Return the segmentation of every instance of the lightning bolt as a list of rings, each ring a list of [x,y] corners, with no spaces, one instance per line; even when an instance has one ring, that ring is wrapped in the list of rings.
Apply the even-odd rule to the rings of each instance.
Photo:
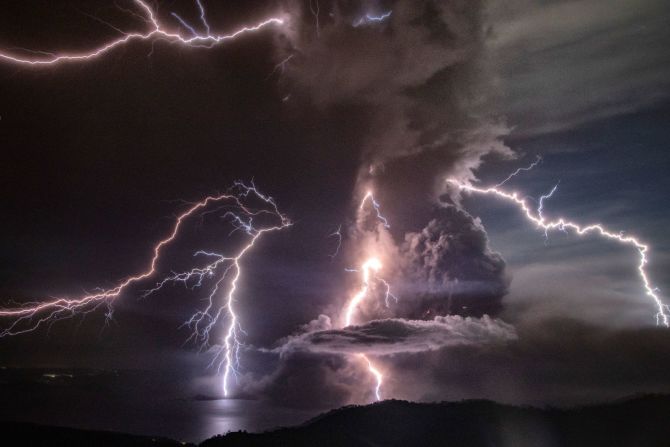
[[[281,76],[285,72],[286,66],[291,59],[296,55],[292,54],[291,54],[275,65],[273,69],[270,73],[266,78],[266,80],[271,78],[275,73],[279,72]]]
[[[332,259],[331,260],[335,258],[339,253],[342,243],[342,238],[343,240],[341,229],[341,225],[339,225],[336,231],[335,231],[328,235],[328,238],[335,237],[337,238],[337,244],[334,252],[328,256]]]
[[[365,360],[368,366],[369,372],[374,376],[376,380],[375,393],[376,400],[379,401],[381,400],[381,393],[380,391],[383,384],[383,376],[381,372],[374,366],[367,356],[363,354],[358,355]]]
[[[251,250],[262,235],[287,228],[291,225],[290,220],[280,212],[274,200],[260,192],[253,183],[249,186],[236,181],[229,193],[208,197],[191,205],[188,209],[178,216],[168,236],[158,242],[153,249],[153,255],[146,269],[122,281],[115,287],[77,298],[60,298],[40,303],[30,303],[14,309],[0,309],[0,320],[9,321],[9,326],[0,331],[0,337],[17,335],[33,331],[42,325],[80,314],[88,314],[102,305],[107,305],[106,319],[111,319],[113,302],[131,285],[153,276],[157,270],[157,265],[163,248],[175,240],[185,220],[198,214],[206,213],[205,209],[215,204],[228,210],[224,215],[234,227],[233,231],[242,230],[251,238],[235,255],[227,256],[201,250],[196,252],[195,256],[213,260],[203,266],[179,273],[174,273],[157,283],[154,288],[145,291],[142,296],[146,297],[160,290],[168,283],[181,282],[185,284],[192,283],[194,287],[200,287],[205,278],[216,277],[216,281],[205,301],[205,307],[192,315],[184,324],[193,331],[189,339],[200,341],[203,349],[209,347],[210,334],[226,313],[228,323],[222,343],[212,362],[218,361],[218,371],[223,370],[223,393],[228,396],[230,376],[236,374],[239,361],[239,334],[241,330],[234,306],[239,280],[242,274],[241,263],[244,256]],[[229,287],[222,300],[218,303],[217,298],[228,274],[232,274]],[[257,227],[254,218],[272,218],[274,223]],[[247,203],[253,200],[261,205],[260,209]]]
[[[544,207],[544,201],[552,197],[556,191],[558,187],[558,182],[550,191],[549,193],[540,196],[538,202],[537,215],[540,219],[544,219],[544,216],[542,214]],[[549,238],[548,233],[548,229],[544,229],[545,241],[545,245],[548,244],[548,240]],[[564,228],[560,228],[561,231],[565,232]]]
[[[599,223],[584,226],[561,217],[553,220],[546,218],[542,213],[543,201],[551,197],[556,190],[556,185],[551,192],[540,199],[538,209],[534,211],[528,204],[525,199],[520,197],[518,193],[514,192],[510,193],[500,189],[496,186],[485,188],[480,188],[449,178],[447,182],[457,187],[462,191],[497,197],[518,207],[524,216],[547,234],[550,230],[571,231],[580,236],[592,233],[621,244],[631,246],[638,252],[639,258],[637,270],[646,295],[651,297],[657,308],[656,319],[656,324],[662,324],[666,327],[670,327],[670,306],[662,301],[657,293],[658,289],[652,286],[645,268],[648,262],[647,255],[650,247],[633,236],[625,236],[621,233],[615,233]]]
[[[132,0],[139,13],[129,12],[134,16],[142,19],[150,27],[146,32],[123,33],[122,37],[108,42],[87,52],[79,53],[61,53],[55,54],[39,52],[40,57],[31,57],[15,55],[8,53],[0,52],[0,60],[10,63],[25,65],[52,65],[64,62],[84,61],[94,59],[116,48],[127,44],[133,41],[155,41],[160,39],[187,46],[198,46],[211,47],[225,41],[234,39],[244,34],[258,31],[271,25],[281,25],[285,24],[285,19],[280,17],[272,17],[250,26],[246,26],[226,34],[212,33],[205,17],[205,10],[200,0],[196,0],[200,13],[201,20],[206,29],[206,33],[199,33],[176,14],[172,14],[179,22],[191,32],[191,37],[184,37],[180,33],[171,31],[164,26],[158,19],[153,9],[143,0]]]
[[[495,185],[496,189],[502,186],[514,177],[521,173],[525,171],[529,171],[536,167],[540,162],[541,164],[542,159],[538,154],[535,161],[528,166],[519,168],[510,174],[509,176],[499,183]]]
[[[353,296],[346,307],[344,318],[344,327],[351,326],[354,313],[359,305],[367,296],[371,286],[370,283],[371,272],[377,272],[381,269],[382,265],[379,259],[373,257],[364,262],[361,269],[362,277],[362,282],[361,287],[357,293]],[[359,352],[358,356],[365,360],[368,366],[368,369],[374,377],[376,381],[375,392],[375,396],[377,401],[381,400],[381,396],[380,392],[384,377],[365,354]]]
[[[537,214],[540,219],[544,219],[544,217],[542,213],[544,206],[544,201],[551,198],[556,191],[558,187],[557,183],[550,191],[550,192],[544,195],[540,196],[538,203]]]
[[[376,214],[376,217],[381,221],[385,228],[390,228],[390,225],[388,221],[381,213],[381,207],[379,203],[375,199],[372,191],[368,190],[363,198],[359,207],[359,211],[363,210],[367,201],[369,200]]]
[[[378,272],[382,266],[381,262],[377,258],[373,257],[364,262],[361,269],[362,275],[362,285],[360,290],[355,294],[347,305],[344,320],[344,326],[346,327],[351,325],[354,312],[362,301],[368,294],[370,287],[370,280],[371,272]]]
[[[382,22],[389,18],[392,14],[392,10],[377,16],[369,14],[363,16],[356,20],[352,25],[354,27],[358,27],[362,25],[373,23],[377,23]]]
[[[201,21],[205,28],[208,36],[211,34],[210,27],[206,19],[206,12],[201,2],[201,0],[196,0],[196,2],[200,12],[200,17]]]
[[[372,280],[374,279],[383,285],[385,290],[385,303],[388,308],[391,297],[397,301],[397,297],[392,294],[389,283],[385,280],[376,274],[382,269],[382,263],[377,257],[373,256],[364,261],[360,269],[361,277],[361,287],[352,297],[344,309],[343,326],[347,327],[352,325],[355,312],[364,299],[367,298],[373,286]],[[368,201],[375,212],[377,218],[386,228],[390,227],[388,220],[381,214],[381,206],[375,199],[371,190],[368,190],[362,200],[359,206],[359,212],[363,211]],[[376,381],[375,392],[376,400],[381,400],[381,388],[383,384],[384,376],[379,370],[364,353],[356,354],[365,361],[369,371]],[[357,272],[360,270],[350,269],[346,271]]]

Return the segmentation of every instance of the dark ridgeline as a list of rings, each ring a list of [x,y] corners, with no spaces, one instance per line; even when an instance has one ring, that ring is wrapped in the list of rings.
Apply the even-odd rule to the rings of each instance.
[[[295,428],[286,428],[260,434],[237,432],[215,437],[202,443],[200,447],[257,446],[307,446],[316,447],[339,446],[353,447],[362,446],[517,447],[552,447],[556,446],[577,447],[670,447],[670,396],[647,396],[608,404],[564,410],[506,406],[487,401],[466,401],[458,403],[444,403],[424,404],[393,400],[360,407],[349,407],[329,412]]]
[[[458,403],[440,403],[426,404],[392,400],[366,406],[352,406],[328,412],[298,427],[277,429],[263,433],[234,432],[212,438],[201,443],[199,447],[256,446],[305,446],[316,447],[339,446],[355,447],[360,446],[520,447],[666,447],[670,446],[670,396],[645,396],[611,403],[563,410],[508,406],[486,401],[466,401]],[[39,426],[30,424],[5,422],[0,424],[4,445],[56,446],[175,446],[184,444],[166,439],[112,433]]]
[[[166,438],[134,435],[104,431],[85,430],[69,428],[45,426],[19,422],[0,422],[0,434],[2,440],[0,445],[9,446],[51,447],[55,446],[80,447],[88,446],[95,447],[115,447],[120,446],[127,447],[143,447],[147,446],[162,447],[193,446],[192,444],[186,444]]]

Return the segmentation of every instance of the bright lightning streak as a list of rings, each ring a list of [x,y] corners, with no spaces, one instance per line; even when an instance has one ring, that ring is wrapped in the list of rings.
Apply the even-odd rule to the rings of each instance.
[[[376,272],[380,270],[382,266],[380,261],[376,258],[371,258],[364,262],[361,269],[362,275],[362,284],[360,289],[352,298],[347,305],[344,320],[344,326],[346,327],[352,324],[353,315],[356,309],[368,294],[370,287],[370,282],[371,272]],[[376,400],[381,400],[380,390],[383,383],[383,376],[380,371],[376,368],[364,353],[357,354],[366,361],[370,372],[375,377],[376,383],[375,392]],[[388,285],[384,280],[384,284]],[[387,288],[387,294],[389,293]]]
[[[538,202],[537,215],[540,219],[544,219],[544,216],[542,214],[544,207],[544,201],[552,197],[556,191],[558,187],[558,182],[551,190],[550,192],[544,195],[540,196]],[[548,234],[548,229],[545,228],[544,232],[545,236],[545,244],[547,244],[549,239]],[[563,228],[560,229],[565,232]]]
[[[174,17],[186,28],[195,36],[198,34],[195,29],[177,14],[173,12],[170,14]]]
[[[208,36],[211,34],[210,27],[206,19],[206,12],[201,2],[201,0],[196,0],[196,2],[200,12],[200,18],[202,23],[205,27]]]
[[[213,360],[219,359],[219,371],[223,370],[223,393],[228,396],[230,375],[236,373],[240,344],[238,336],[241,329],[234,307],[239,280],[242,274],[241,262],[246,253],[251,250],[263,234],[287,228],[292,224],[285,215],[280,213],[273,199],[259,191],[252,182],[251,187],[237,181],[230,193],[207,197],[179,215],[169,235],[154,246],[153,255],[148,267],[140,273],[127,278],[114,288],[104,290],[75,299],[61,298],[41,303],[31,303],[15,309],[0,309],[0,319],[9,319],[9,326],[0,332],[0,337],[16,335],[34,331],[43,324],[53,322],[79,314],[88,314],[103,304],[107,305],[106,321],[110,319],[113,311],[111,304],[130,285],[145,279],[155,274],[162,248],[175,240],[184,221],[201,212],[214,203],[223,203],[229,210],[225,214],[236,228],[244,231],[251,239],[232,257],[200,250],[194,254],[214,260],[204,266],[194,268],[186,272],[174,273],[157,283],[155,287],[145,292],[144,297],[159,291],[166,284],[176,282],[193,283],[193,287],[200,287],[204,279],[218,274],[216,281],[207,298],[205,308],[196,312],[184,324],[194,331],[189,338],[202,342],[203,349],[209,346],[210,335],[225,311],[228,323],[220,350]],[[221,303],[217,303],[217,296],[226,277],[231,270],[233,274],[228,290]],[[272,218],[276,223],[257,228],[253,219],[261,216]],[[262,208],[252,208],[244,199],[252,199],[262,204]]]
[[[537,214],[540,219],[544,219],[544,217],[542,214],[543,209],[544,205],[544,200],[550,199],[556,191],[558,187],[557,183],[551,190],[550,192],[544,195],[540,196],[538,203]]]
[[[195,279],[195,285],[200,286],[205,275],[212,276],[220,266],[225,265],[223,271],[207,299],[207,305],[204,310],[198,311],[184,324],[194,330],[190,338],[202,341],[203,348],[208,347],[210,334],[212,330],[217,324],[223,312],[227,312],[228,324],[221,349],[211,362],[219,361],[218,371],[223,370],[223,389],[225,397],[229,395],[229,383],[231,376],[237,374],[239,363],[239,352],[241,344],[239,340],[239,333],[241,329],[234,305],[238,283],[242,272],[240,264],[243,257],[254,245],[259,238],[265,233],[283,229],[291,225],[290,221],[280,213],[275,203],[271,197],[261,194],[254,185],[248,186],[238,182],[234,185],[241,191],[239,196],[246,197],[251,194],[269,206],[269,210],[265,209],[257,210],[245,209],[242,215],[229,211],[225,214],[237,230],[242,230],[252,238],[234,257],[226,257],[219,254],[200,251],[196,253],[216,258],[213,262],[202,268],[196,268],[186,272],[174,274],[158,283],[155,288],[147,292],[145,296],[155,292],[169,282],[181,281],[185,283],[190,280]],[[279,222],[275,225],[258,229],[254,226],[253,218],[263,214],[268,214],[279,218]],[[231,270],[234,272],[228,291],[220,305],[215,304],[215,298],[221,284]]]
[[[633,246],[639,253],[638,273],[647,296],[652,298],[657,307],[656,322],[670,328],[670,306],[662,301],[657,293],[657,289],[651,285],[645,267],[648,262],[647,254],[649,247],[632,236],[624,236],[620,233],[613,233],[601,224],[594,224],[583,226],[563,218],[549,220],[541,214],[543,200],[549,198],[555,192],[556,187],[548,194],[542,198],[538,209],[535,213],[524,199],[520,198],[516,192],[511,193],[501,190],[496,187],[482,188],[469,185],[454,179],[448,179],[447,182],[456,186],[461,190],[486,195],[492,195],[515,204],[523,213],[527,219],[546,232],[550,230],[558,230],[565,231],[569,229],[580,235],[595,233],[608,239],[616,241],[622,244]]]
[[[362,265],[360,269],[362,282],[359,290],[352,297],[344,309],[343,322],[344,327],[350,326],[353,321],[355,312],[360,305],[369,295],[372,288],[377,286],[372,281],[373,279],[384,286],[385,292],[385,305],[389,307],[391,298],[398,300],[391,292],[389,283],[376,275],[382,268],[382,262],[374,256],[367,259]],[[376,400],[381,400],[381,388],[383,384],[384,375],[375,366],[369,358],[363,352],[357,355],[364,359],[367,364],[369,373],[374,377],[376,382],[375,391]],[[381,213],[381,206],[375,199],[372,191],[368,190],[362,200],[359,206],[359,211],[363,211],[368,200],[375,212],[377,218],[386,228],[390,227],[388,221]],[[347,269],[347,271],[355,272],[359,270]]]
[[[383,384],[383,376],[381,372],[372,364],[368,357],[364,354],[359,354],[367,363],[369,372],[374,376],[376,380],[375,395],[377,401],[381,401],[381,387]]]
[[[376,213],[377,218],[382,222],[385,228],[390,228],[388,221],[381,213],[381,207],[379,203],[375,199],[372,191],[367,191],[366,195],[364,196],[359,207],[359,210],[363,210],[365,206],[366,201],[370,201]]]
[[[382,266],[381,262],[376,258],[371,258],[364,262],[361,269],[362,275],[362,284],[361,288],[352,298],[347,306],[344,321],[344,326],[351,326],[353,315],[359,305],[368,294],[370,287],[370,276],[371,271],[378,272]]]
[[[391,292],[390,284],[385,280],[382,278],[376,277],[376,279],[382,283],[384,285],[385,289],[385,297],[384,299],[386,307],[389,308],[390,306],[390,300],[391,298],[398,302],[398,298],[392,293]]]
[[[273,17],[260,22],[252,26],[243,27],[229,34],[221,34],[211,33],[210,28],[205,18],[205,11],[200,0],[196,0],[201,14],[201,20],[207,30],[205,34],[199,33],[178,16],[173,14],[193,35],[187,38],[176,32],[170,31],[157,19],[154,10],[143,0],[133,0],[137,8],[142,11],[141,15],[133,12],[133,15],[140,17],[151,27],[145,32],[124,33],[124,36],[109,42],[97,48],[85,53],[64,53],[60,54],[38,53],[46,57],[38,57],[32,58],[0,52],[0,60],[10,63],[26,65],[51,65],[63,62],[83,61],[93,59],[106,53],[115,48],[137,40],[144,41],[162,39],[172,43],[182,44],[188,46],[212,46],[228,40],[232,40],[243,34],[257,31],[270,25],[281,25],[285,23],[284,19],[279,17]]]
[[[535,167],[540,163],[541,163],[542,159],[538,154],[535,161],[528,166],[519,168],[512,173],[506,178],[502,181],[494,186],[495,187],[497,188],[502,186],[507,182],[522,172],[531,170]]]
[[[372,14],[367,14],[361,17],[352,24],[352,26],[357,27],[366,24],[383,22],[387,19],[392,15],[392,10],[382,14],[378,16],[370,15]]]

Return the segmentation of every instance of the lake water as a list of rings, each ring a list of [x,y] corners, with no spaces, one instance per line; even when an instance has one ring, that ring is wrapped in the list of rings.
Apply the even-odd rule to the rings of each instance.
[[[183,441],[198,442],[218,434],[239,430],[261,431],[281,426],[291,426],[299,424],[315,416],[319,412],[297,410],[275,406],[261,401],[237,399],[198,400],[168,397],[159,391],[122,376],[111,380],[108,374],[92,376],[77,374],[72,377],[46,377],[42,374],[21,372],[10,374],[0,372],[0,419],[88,429],[116,431],[137,434],[161,436]],[[146,383],[146,379],[142,378],[141,382]]]

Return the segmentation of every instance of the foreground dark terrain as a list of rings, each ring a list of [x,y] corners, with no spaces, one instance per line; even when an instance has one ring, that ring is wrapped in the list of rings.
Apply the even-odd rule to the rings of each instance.
[[[258,434],[237,432],[215,437],[201,443],[200,447],[239,446],[442,446],[466,447],[583,446],[629,446],[633,447],[670,446],[670,424],[667,420],[670,409],[670,396],[645,396],[607,404],[566,410],[525,408],[501,405],[487,401],[468,401],[456,403],[419,404],[400,401],[388,401],[361,407],[348,407],[329,412],[297,427],[279,429]],[[38,426],[29,424],[4,422],[0,426],[3,436],[3,445],[22,445],[169,446],[180,444],[166,439],[111,433]]]
[[[173,440],[157,437],[132,435],[112,432],[85,430],[57,427],[43,426],[27,423],[0,422],[0,431],[2,435],[2,441],[1,445],[6,446],[14,445],[21,446],[91,446],[102,447],[121,446],[140,447],[144,446],[167,447],[180,446],[184,444]]]

